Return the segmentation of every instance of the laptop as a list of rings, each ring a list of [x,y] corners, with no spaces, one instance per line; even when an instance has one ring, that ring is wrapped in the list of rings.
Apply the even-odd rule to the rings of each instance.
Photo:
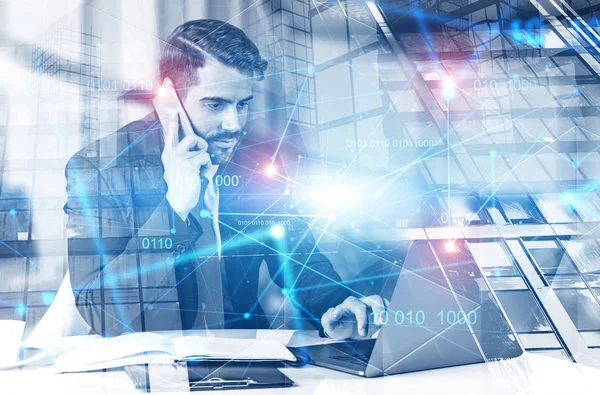
[[[518,357],[523,351],[494,294],[490,290],[489,285],[463,242],[429,241],[415,241],[410,246],[400,270],[396,271],[395,285],[387,312],[382,315],[383,323],[375,338],[329,343],[293,349],[292,351],[300,354],[312,364],[365,377],[373,377],[485,362],[502,359]]]

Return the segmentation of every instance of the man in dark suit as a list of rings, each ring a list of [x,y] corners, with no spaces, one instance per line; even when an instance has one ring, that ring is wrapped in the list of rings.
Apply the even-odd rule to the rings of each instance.
[[[261,308],[258,292],[259,267],[265,260],[272,279],[308,320],[325,334],[336,338],[363,337],[376,330],[385,303],[380,297],[359,295],[344,285],[328,260],[318,251],[308,223],[295,213],[282,177],[273,174],[281,171],[276,145],[259,141],[243,131],[254,81],[262,79],[267,64],[256,47],[241,30],[221,21],[197,20],[180,25],[171,35],[163,52],[160,65],[163,88],[176,87],[185,112],[178,113],[170,109],[156,109],[168,115],[159,118],[155,112],[94,143],[71,158],[66,169],[68,201],[64,208],[68,218],[69,270],[77,307],[94,332],[105,335],[117,335],[123,332],[202,328],[268,328],[270,321]],[[180,120],[189,117],[194,132],[180,139]],[[370,312],[375,319],[369,324]]]

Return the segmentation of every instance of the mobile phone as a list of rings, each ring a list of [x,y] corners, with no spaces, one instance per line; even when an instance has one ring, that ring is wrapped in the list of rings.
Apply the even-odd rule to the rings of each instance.
[[[162,125],[168,124],[169,118],[169,110],[175,109],[179,115],[179,140],[189,135],[193,135],[194,133],[190,120],[177,94],[173,85],[166,85],[161,88],[158,95],[153,100],[154,107],[158,115]],[[163,138],[166,139],[166,131],[163,126]]]

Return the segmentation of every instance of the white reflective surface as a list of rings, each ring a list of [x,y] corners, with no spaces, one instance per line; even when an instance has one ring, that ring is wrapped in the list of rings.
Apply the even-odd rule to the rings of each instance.
[[[540,355],[526,353],[521,357],[511,360],[464,366],[369,379],[312,366],[282,369],[298,386],[284,390],[278,389],[269,390],[270,393],[327,394],[474,394],[520,394],[597,394],[600,370]],[[123,370],[72,374],[53,374],[51,366],[40,366],[0,372],[0,392],[4,394],[123,394],[139,394]],[[267,338],[284,342],[291,345],[312,344],[322,342],[314,332],[272,331],[226,331],[223,336]]]

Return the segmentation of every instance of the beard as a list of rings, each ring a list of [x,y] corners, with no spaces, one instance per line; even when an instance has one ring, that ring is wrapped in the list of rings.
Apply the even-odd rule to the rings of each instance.
[[[228,163],[231,159],[239,142],[239,139],[235,139],[231,142],[230,147],[222,142],[215,139],[208,140],[208,149],[207,151],[211,157],[211,161],[213,165],[222,165]]]
[[[228,163],[231,159],[233,155],[233,149],[227,150],[223,150],[219,149],[215,150],[211,150],[209,145],[208,153],[211,155],[211,161],[213,165],[223,165]]]

